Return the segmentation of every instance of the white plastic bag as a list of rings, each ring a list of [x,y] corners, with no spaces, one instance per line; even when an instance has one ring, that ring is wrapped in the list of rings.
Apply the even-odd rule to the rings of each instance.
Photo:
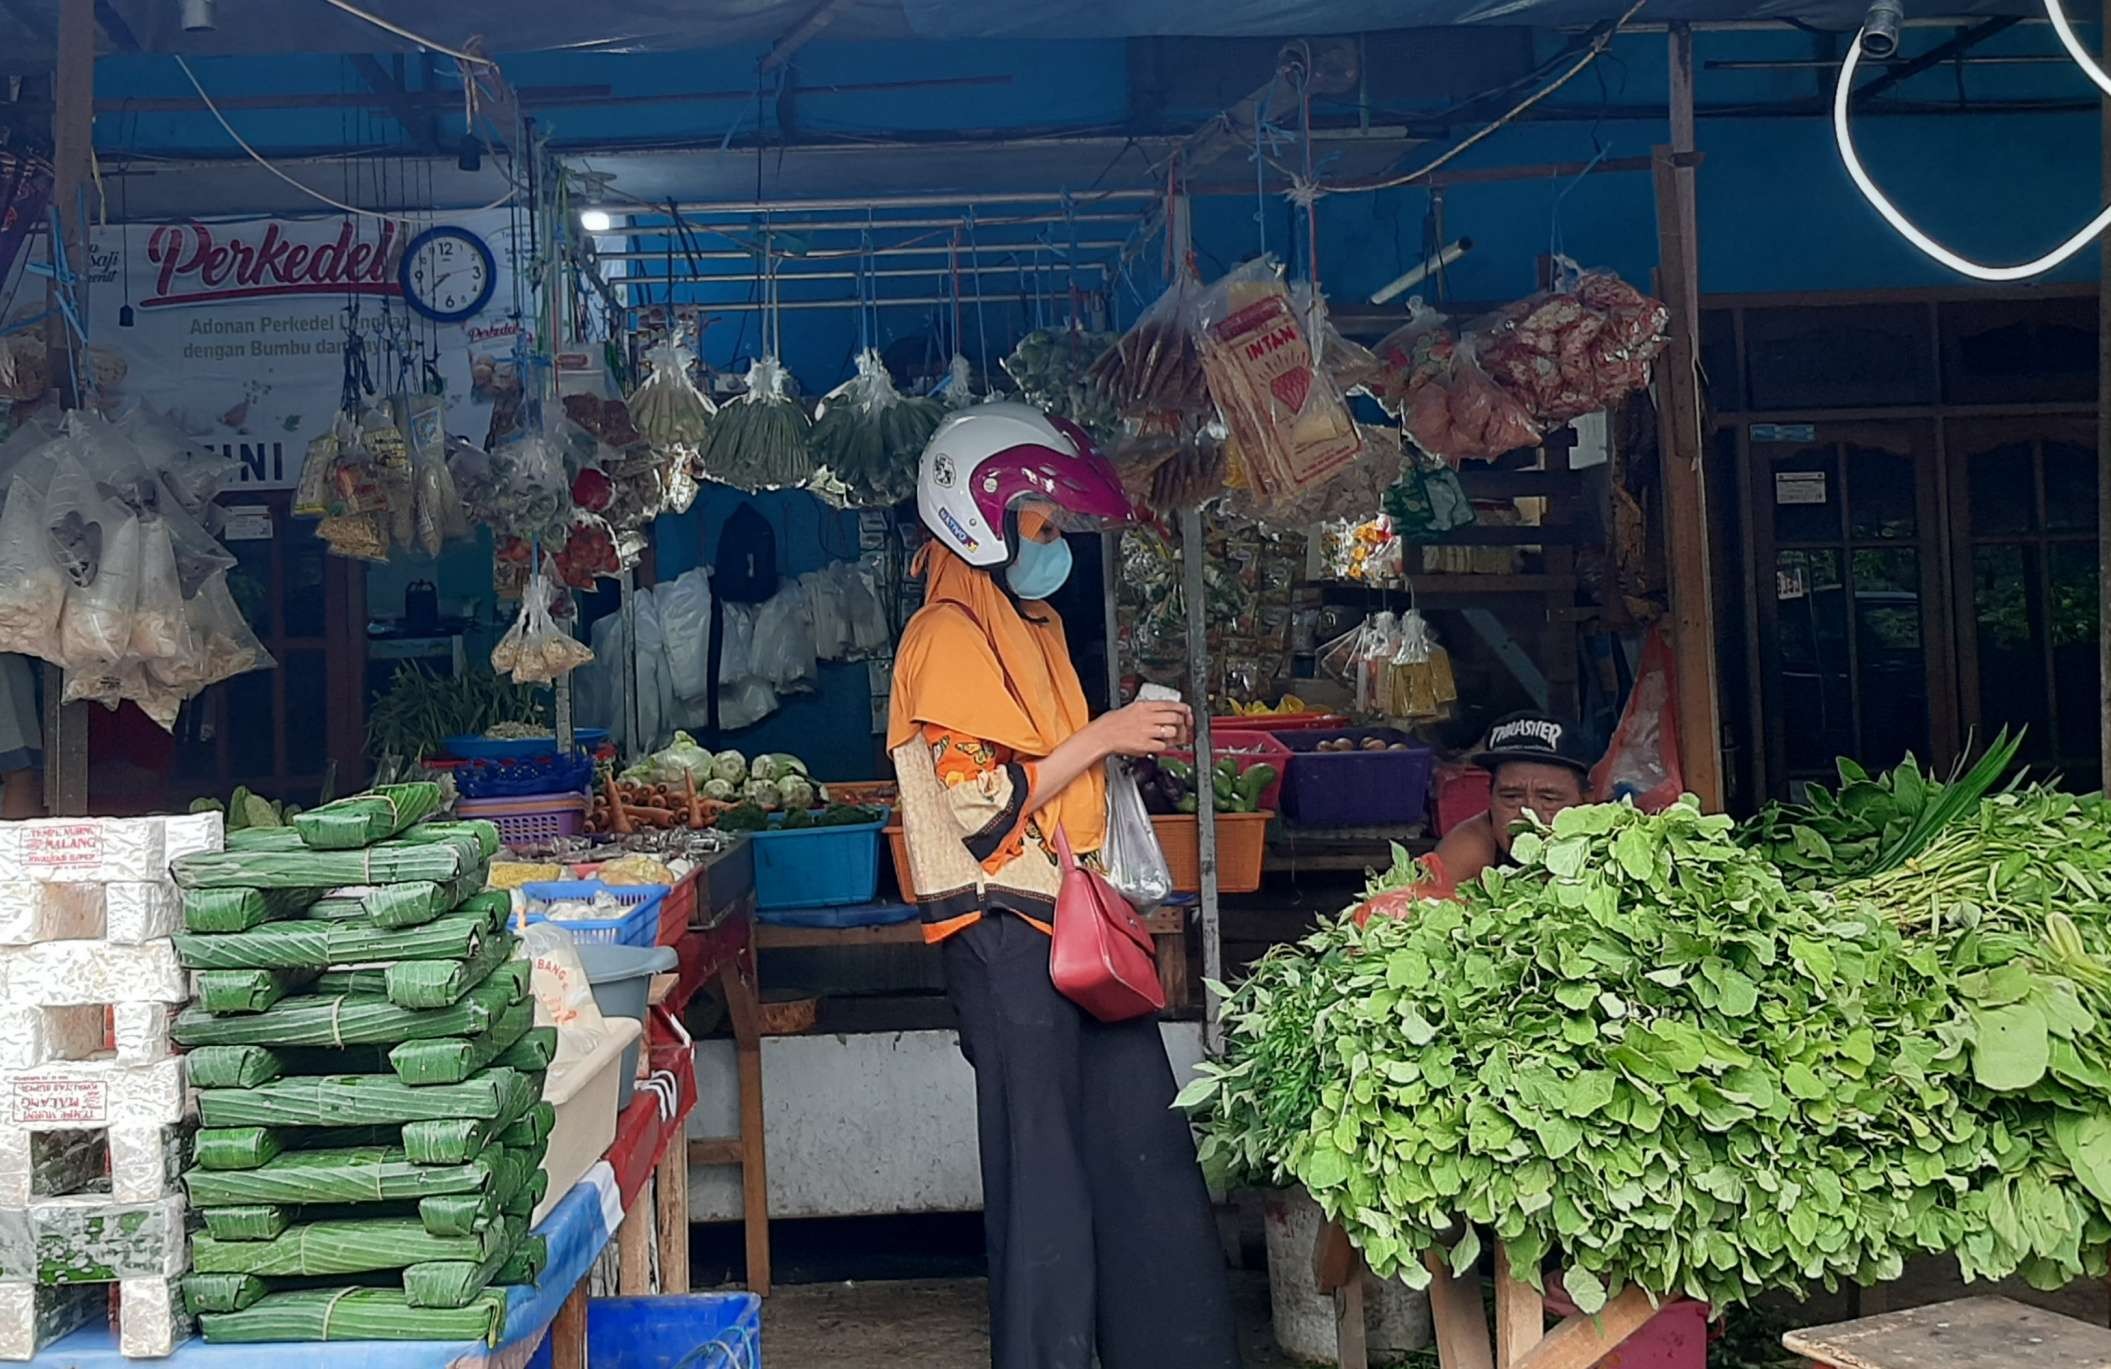
[[[516,683],[549,683],[593,659],[592,650],[556,623],[550,611],[554,591],[548,578],[539,572],[532,576],[524,591],[521,610],[514,623],[490,655],[494,670],[510,675]]]
[[[846,565],[844,584],[854,651],[860,657],[884,653],[890,648],[893,638],[885,608],[869,567],[862,563]]]
[[[663,629],[656,596],[641,593],[634,596],[636,642],[634,646],[638,692],[639,737],[634,740],[641,753],[659,749],[676,725],[677,701],[673,690],[665,651]]]
[[[532,962],[531,988],[536,1001],[535,1018],[537,1026],[556,1026],[561,1033],[573,1029],[599,1029],[604,1025],[585,969],[579,957],[572,932],[551,921],[531,923],[522,930],[514,956]]]
[[[719,703],[720,726],[727,731],[738,730],[754,725],[777,709],[779,702],[776,693],[760,679],[750,677],[728,685],[720,690]]]
[[[1144,911],[1162,904],[1173,890],[1170,872],[1133,774],[1127,763],[1118,759],[1107,762],[1107,830],[1101,853],[1109,881],[1133,904]]]
[[[68,589],[68,580],[49,552],[43,522],[49,467],[31,460],[20,463],[9,481],[4,509],[0,509],[0,650],[58,662],[58,625]]]
[[[848,611],[848,591],[844,574],[845,566],[839,563],[801,577],[800,583],[806,594],[813,632],[814,652],[818,660],[839,661],[847,658],[854,643]]]
[[[667,644],[667,663],[674,695],[683,700],[708,699],[711,686],[708,655],[713,605],[709,570],[696,567],[653,591]]]
[[[803,584],[791,581],[757,610],[753,636],[753,656],[749,673],[780,693],[809,687],[818,673],[813,628]]]
[[[719,680],[721,688],[757,673],[753,667],[756,612],[752,606],[736,603],[726,603],[719,606],[725,620],[723,631]]]

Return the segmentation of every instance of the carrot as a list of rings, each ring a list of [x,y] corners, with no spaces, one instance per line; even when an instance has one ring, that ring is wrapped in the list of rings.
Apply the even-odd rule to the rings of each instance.
[[[630,835],[634,830],[630,816],[625,810],[623,797],[614,778],[605,781],[607,795],[609,802],[609,818],[611,831],[619,835]]]
[[[705,825],[701,802],[696,790],[694,773],[685,769],[683,777],[687,812],[687,825],[690,830],[701,830]]]

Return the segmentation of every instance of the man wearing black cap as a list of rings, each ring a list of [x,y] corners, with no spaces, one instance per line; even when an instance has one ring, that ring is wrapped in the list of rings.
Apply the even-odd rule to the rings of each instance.
[[[1536,712],[1509,715],[1491,727],[1484,747],[1473,760],[1492,775],[1490,810],[1448,832],[1425,862],[1435,882],[1450,889],[1473,881],[1488,867],[1509,863],[1513,827],[1529,809],[1543,822],[1551,822],[1559,812],[1584,803],[1589,770],[1596,760],[1573,723]]]

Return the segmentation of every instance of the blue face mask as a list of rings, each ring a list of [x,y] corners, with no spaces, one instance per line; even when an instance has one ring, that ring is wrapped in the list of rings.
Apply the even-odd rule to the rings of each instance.
[[[1072,551],[1066,540],[1060,538],[1047,544],[1023,539],[1016,557],[1005,573],[1008,585],[1022,600],[1044,600],[1059,590],[1067,580],[1073,565]]]

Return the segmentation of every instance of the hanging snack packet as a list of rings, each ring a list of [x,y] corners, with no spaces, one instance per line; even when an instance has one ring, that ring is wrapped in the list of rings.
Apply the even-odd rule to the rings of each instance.
[[[1363,453],[1363,439],[1339,391],[1318,366],[1304,327],[1271,259],[1262,258],[1238,268],[1206,290],[1197,304],[1198,342],[1212,397],[1238,445],[1246,479],[1260,499],[1271,502],[1287,498],[1335,474]]]
[[[1190,320],[1203,287],[1190,271],[1182,269],[1174,281],[1119,339],[1092,363],[1086,375],[1125,417],[1141,420],[1198,417],[1208,413],[1211,398]]]
[[[494,670],[508,674],[517,683],[547,683],[594,659],[591,648],[573,638],[556,623],[549,612],[554,590],[545,575],[532,575],[524,593],[520,614],[490,656]]]

